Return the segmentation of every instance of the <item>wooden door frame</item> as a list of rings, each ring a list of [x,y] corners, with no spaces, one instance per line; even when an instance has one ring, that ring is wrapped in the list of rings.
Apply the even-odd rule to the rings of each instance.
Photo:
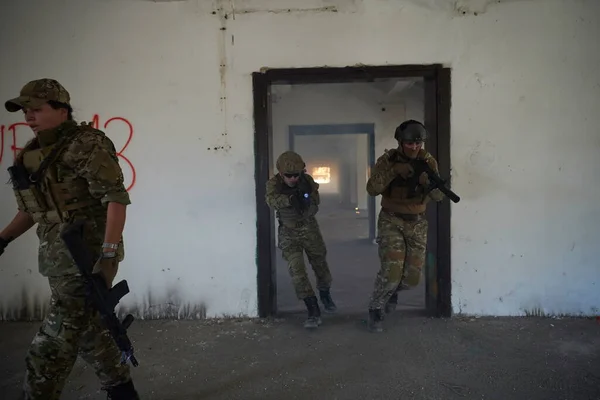
[[[254,134],[257,228],[257,257],[258,313],[261,318],[277,315],[276,291],[275,244],[275,223],[272,212],[265,202],[266,183],[272,175],[272,128],[270,90],[272,84],[346,83],[359,82],[371,82],[376,79],[422,77],[425,84],[425,115],[424,122],[432,138],[427,142],[428,150],[437,158],[441,177],[450,178],[450,119],[451,97],[450,86],[451,76],[449,68],[445,68],[440,64],[425,65],[371,66],[331,68],[301,68],[267,69],[252,74],[254,107]],[[452,316],[451,293],[451,261],[450,202],[446,197],[442,202],[431,205],[428,213],[436,228],[437,234],[431,241],[435,252],[428,257],[428,266],[426,270],[426,307],[429,315],[437,317],[448,317]]]

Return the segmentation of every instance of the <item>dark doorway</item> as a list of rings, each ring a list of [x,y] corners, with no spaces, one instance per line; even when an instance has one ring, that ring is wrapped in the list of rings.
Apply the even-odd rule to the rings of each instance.
[[[373,82],[393,78],[421,78],[423,82],[424,98],[424,122],[431,135],[426,147],[438,160],[441,175],[446,178],[450,176],[450,70],[439,65],[412,65],[406,66],[324,68],[275,69],[253,74],[254,99],[256,182],[257,222],[258,307],[260,317],[276,315],[278,310],[277,293],[276,248],[275,244],[276,226],[273,214],[264,201],[265,183],[273,173],[273,131],[271,102],[272,86],[285,84],[290,85],[365,82]],[[428,315],[449,317],[451,312],[450,247],[450,201],[446,199],[442,202],[430,204],[428,215],[430,231],[428,245],[428,261],[425,271],[425,304]],[[370,280],[366,285],[372,285],[373,275]]]

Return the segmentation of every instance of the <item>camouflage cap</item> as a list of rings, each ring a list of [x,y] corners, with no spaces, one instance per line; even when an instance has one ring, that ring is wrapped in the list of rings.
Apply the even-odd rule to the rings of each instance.
[[[12,112],[18,111],[25,107],[38,107],[49,101],[54,101],[66,104],[70,104],[70,96],[67,90],[56,80],[44,78],[44,79],[33,80],[24,85],[20,92],[20,96],[5,102],[5,107],[7,111]]]
[[[305,167],[305,164],[302,158],[298,153],[291,151],[286,151],[279,156],[276,162],[276,168],[282,173],[299,173],[303,171]]]

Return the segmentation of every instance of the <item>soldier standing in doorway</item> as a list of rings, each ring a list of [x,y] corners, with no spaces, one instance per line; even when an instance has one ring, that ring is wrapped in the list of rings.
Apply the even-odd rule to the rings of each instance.
[[[426,256],[428,223],[425,214],[427,204],[430,200],[439,201],[443,200],[443,194],[439,189],[427,190],[430,184],[427,173],[423,172],[416,177],[420,163],[425,163],[437,173],[438,169],[437,162],[432,155],[422,148],[424,142],[427,138],[427,132],[422,123],[414,120],[408,120],[399,125],[395,132],[395,138],[398,142],[398,147],[385,152],[377,161],[366,187],[370,196],[382,195],[381,210],[378,219],[378,233],[377,242],[379,247],[380,269],[376,277],[369,305],[369,330],[373,332],[382,332],[383,308],[388,312],[394,311],[397,300],[397,293],[400,288],[416,286],[419,282]]]
[[[321,315],[318,302],[308,277],[304,261],[304,250],[316,276],[316,282],[320,298],[326,312],[336,312],[336,307],[330,295],[330,289],[332,278],[326,258],[326,247],[315,215],[318,211],[320,200],[318,189],[319,185],[305,170],[305,164],[300,155],[292,151],[286,151],[279,156],[276,162],[278,173],[266,183],[266,202],[272,209],[276,210],[276,215],[279,222],[278,231],[278,246],[281,250],[283,258],[288,264],[289,270],[298,299],[304,301],[308,311],[308,317],[303,326],[308,329],[317,328],[321,323]]]
[[[25,399],[58,399],[79,353],[94,369],[110,399],[128,400],[139,399],[130,376],[129,365],[120,365],[121,353],[103,325],[98,312],[92,309],[86,298],[85,282],[60,236],[62,229],[76,220],[85,220],[84,239],[98,261],[93,272],[100,274],[110,289],[124,254],[122,236],[129,196],[123,184],[123,176],[113,143],[104,133],[84,123],[78,125],[73,119],[69,92],[54,79],[39,79],[28,83],[21,89],[20,96],[5,102],[5,109],[10,112],[22,111],[29,126],[35,135],[18,154],[14,163],[15,171],[22,171],[21,177],[11,177],[18,207],[17,215],[0,234],[0,255],[12,240],[21,236],[37,223],[37,235],[39,239],[39,273],[48,278],[51,291],[50,308],[26,355],[26,374],[23,388]]]

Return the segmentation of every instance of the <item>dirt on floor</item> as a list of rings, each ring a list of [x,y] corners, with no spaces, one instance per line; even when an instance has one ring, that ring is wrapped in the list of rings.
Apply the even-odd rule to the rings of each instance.
[[[302,328],[304,314],[290,314],[275,320],[138,321],[129,330],[140,366],[131,370],[142,399],[170,400],[199,399],[229,400],[356,399],[436,399],[559,400],[600,399],[600,325],[595,319],[478,318],[431,319],[411,311],[401,311],[387,318],[384,334],[368,333],[364,314],[325,316],[323,324],[317,331],[309,332]],[[16,399],[23,379],[25,352],[40,323],[6,323],[0,323],[0,346],[1,362],[0,399]],[[64,391],[63,399],[105,399],[93,370],[78,359]]]

